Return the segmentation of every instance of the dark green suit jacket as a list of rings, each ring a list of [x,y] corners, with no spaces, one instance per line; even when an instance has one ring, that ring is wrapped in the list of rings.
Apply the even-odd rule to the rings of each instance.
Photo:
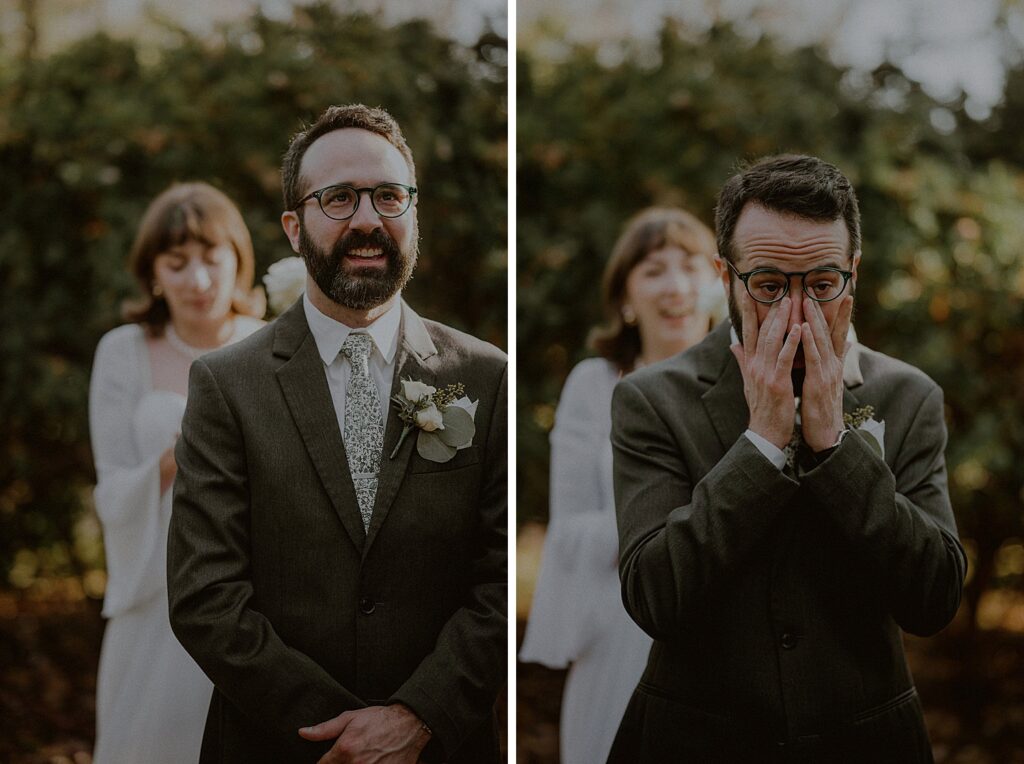
[[[609,762],[928,762],[931,756],[919,704],[902,648],[900,631],[930,635],[947,625],[958,607],[966,565],[948,498],[943,451],[946,440],[941,391],[923,372],[855,344],[846,361],[844,412],[872,405],[875,419],[885,421],[884,460],[861,433],[851,433],[821,462],[808,458],[798,470],[777,470],[743,434],[749,419],[739,367],[729,349],[728,321],[692,350],[624,378],[613,397],[614,478],[621,546],[620,569],[625,606],[637,623],[655,638],[648,666],[627,710]]]
[[[461,381],[469,398],[478,401],[474,443],[441,465],[418,456],[413,432],[391,460],[402,426],[389,402],[378,491],[369,531],[364,531],[322,363],[299,301],[276,321],[244,341],[201,358],[192,365],[187,406],[176,454],[178,465],[168,549],[168,582],[171,622],[176,636],[216,685],[203,743],[203,762],[314,762],[330,745],[303,742],[296,730],[368,704],[404,702],[427,723],[434,735],[423,756],[429,761],[492,762],[500,759],[492,706],[505,681],[507,632],[506,356],[493,346],[436,323],[422,320],[403,302],[394,390],[402,377],[439,387]]]

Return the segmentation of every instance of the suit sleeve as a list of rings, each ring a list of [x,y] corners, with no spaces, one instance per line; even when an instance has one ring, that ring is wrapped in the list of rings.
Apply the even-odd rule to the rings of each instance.
[[[654,638],[666,639],[678,633],[712,596],[732,579],[797,491],[798,483],[773,465],[748,438],[740,436],[723,457],[704,477],[694,484],[681,445],[641,389],[628,378],[616,385],[612,405],[613,471],[621,550],[619,570],[625,607],[637,623]]]
[[[941,388],[933,387],[922,399],[910,427],[896,452],[892,471],[858,432],[847,437],[824,462],[803,475],[801,483],[810,490],[821,510],[829,514],[845,539],[862,554],[866,568],[878,576],[878,591],[885,592],[891,616],[904,631],[927,637],[942,629],[952,619],[959,605],[966,568],[966,558],[958,541],[952,509],[948,497],[944,451],[946,440]]]
[[[308,656],[286,645],[258,609],[250,576],[249,501],[245,445],[238,422],[207,363],[199,359],[191,367],[188,402],[176,451],[178,467],[168,545],[168,586],[171,624],[175,635],[221,692],[255,722],[281,734],[296,737],[298,728],[329,719],[344,711],[366,705],[341,685]]]
[[[506,365],[501,371],[490,425],[485,444],[485,475],[479,501],[479,519],[474,557],[469,568],[469,581],[464,602],[443,627],[431,652],[388,701],[405,703],[430,727],[433,737],[422,755],[425,761],[443,760],[453,754],[469,734],[491,716],[493,705],[506,679],[507,631],[507,418]]]

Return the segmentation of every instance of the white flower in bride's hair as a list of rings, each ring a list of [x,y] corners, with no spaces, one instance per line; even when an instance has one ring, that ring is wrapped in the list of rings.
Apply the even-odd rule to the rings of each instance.
[[[419,401],[426,397],[433,395],[436,391],[436,388],[415,380],[410,379],[401,381],[402,389],[402,395],[410,401]]]
[[[721,281],[716,278],[706,283],[700,288],[698,296],[698,310],[711,316],[711,324],[715,325],[728,316],[728,303],[726,293]]]
[[[275,315],[280,315],[298,299],[305,292],[306,278],[306,268],[302,258],[292,256],[278,261],[271,265],[263,279],[266,288],[269,306]]]
[[[415,412],[414,417],[416,423],[424,432],[431,432],[444,429],[443,419],[441,411],[432,402],[428,407]]]

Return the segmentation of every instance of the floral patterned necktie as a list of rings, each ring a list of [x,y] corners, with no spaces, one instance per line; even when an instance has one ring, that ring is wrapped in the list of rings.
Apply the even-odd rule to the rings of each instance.
[[[800,410],[801,402],[801,397],[796,395],[795,400],[796,412],[793,433],[789,442],[782,450],[786,457],[786,463],[790,470],[795,470],[797,461],[798,450],[803,443],[802,432],[802,423]]]
[[[384,429],[378,390],[369,373],[369,358],[372,348],[372,340],[367,333],[349,333],[340,351],[350,362],[351,370],[345,397],[345,413],[344,440],[350,472],[356,493],[364,530],[368,530],[378,484],[378,472],[381,460]]]

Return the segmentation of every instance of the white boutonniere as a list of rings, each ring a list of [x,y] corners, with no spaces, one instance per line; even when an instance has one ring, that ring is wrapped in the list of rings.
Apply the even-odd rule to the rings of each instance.
[[[268,303],[271,310],[275,315],[280,315],[298,299],[305,290],[307,270],[303,261],[300,257],[293,256],[278,261],[271,265],[263,279],[267,293]]]
[[[878,421],[872,418],[874,414],[874,407],[867,405],[856,409],[851,413],[844,413],[843,418],[846,429],[859,431],[868,436],[865,440],[884,460],[884,439],[885,425],[884,420]]]
[[[472,402],[464,394],[464,387],[462,383],[451,384],[440,390],[417,380],[409,379],[401,381],[401,391],[392,396],[391,400],[398,410],[398,416],[405,425],[398,442],[388,458],[394,458],[405,439],[413,429],[418,429],[417,450],[420,456],[431,461],[442,463],[449,461],[457,451],[470,445],[475,434],[475,412],[479,401]]]

